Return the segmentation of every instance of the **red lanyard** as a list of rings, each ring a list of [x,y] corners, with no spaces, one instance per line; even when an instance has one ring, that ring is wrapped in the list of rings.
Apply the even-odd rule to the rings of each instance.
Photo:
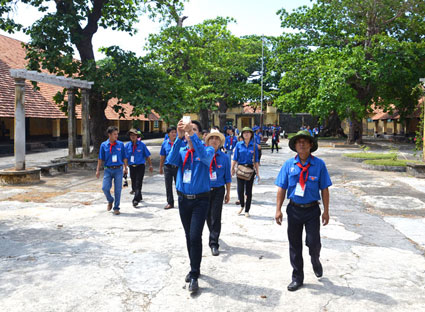
[[[172,148],[174,143],[174,142],[169,141],[169,143],[171,146]]]
[[[118,144],[117,143],[116,141],[113,143],[109,143],[110,145],[110,153],[112,153],[112,147]]]
[[[210,166],[209,170],[210,168],[210,176],[212,176],[212,171],[213,163],[215,163],[215,167],[217,168],[216,156],[219,154],[215,154],[211,162]]]
[[[137,147],[137,142],[135,145],[133,142],[133,156],[134,154],[134,153]]]
[[[308,170],[310,166],[310,163],[309,163],[305,166],[303,166],[298,162],[296,165],[302,170],[300,174],[299,181],[300,185],[303,191],[305,189],[305,185],[308,178],[309,173]],[[306,171],[306,176],[304,180],[304,174]],[[313,158],[313,156],[310,157]]]
[[[186,153],[185,158],[183,163],[182,172],[184,172],[184,168],[190,154],[191,156],[191,161],[193,164],[193,154],[195,150],[193,149],[188,149]]]
[[[230,141],[232,147],[233,145],[233,136],[231,136],[230,139],[231,143]]]

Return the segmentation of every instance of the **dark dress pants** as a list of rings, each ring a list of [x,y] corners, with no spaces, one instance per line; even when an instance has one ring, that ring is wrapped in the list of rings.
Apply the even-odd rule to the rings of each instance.
[[[174,207],[173,186],[173,178],[175,184],[177,175],[178,167],[173,167],[166,165],[164,167],[164,174],[166,190],[167,203],[172,206]]]
[[[252,196],[252,192],[255,175],[255,173],[254,173],[251,179],[248,181],[238,178],[237,179],[237,183],[238,199],[239,197],[241,207],[245,207],[245,212],[249,212],[251,206]],[[245,201],[245,194],[246,196],[246,204]]]
[[[272,144],[271,149],[273,154],[274,148],[275,146],[278,153],[279,149],[277,140],[272,140]]]
[[[141,165],[137,165],[134,167],[130,165],[130,176],[132,184],[132,189],[135,193],[133,200],[133,201],[140,202],[142,199],[142,190],[143,182],[145,171],[145,164],[139,164]]]
[[[287,207],[287,216],[288,226],[287,230],[288,236],[290,257],[290,261],[293,268],[292,280],[302,283],[304,278],[303,268],[302,245],[302,237],[303,229],[305,226],[306,234],[306,244],[308,247],[311,258],[319,258],[320,256],[321,245],[320,234],[320,219],[321,211],[319,205],[307,208],[296,207],[290,203]]]
[[[210,232],[209,239],[209,244],[210,248],[216,247],[218,250],[219,246],[219,238],[221,230],[221,218],[222,214],[223,202],[225,194],[225,185],[217,188],[213,188],[210,194],[210,204],[208,212],[207,220],[207,224]]]
[[[178,196],[179,208],[179,212],[182,224],[183,225],[186,237],[186,243],[191,266],[190,277],[196,279],[200,276],[200,268],[202,257],[202,234],[209,207],[209,198],[207,197],[192,199],[187,199],[182,196]]]

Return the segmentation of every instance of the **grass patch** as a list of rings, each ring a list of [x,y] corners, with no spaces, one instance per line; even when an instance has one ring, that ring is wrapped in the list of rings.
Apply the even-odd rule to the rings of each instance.
[[[391,159],[376,159],[374,160],[365,160],[363,163],[365,164],[379,166],[389,166],[406,167],[406,164],[409,163],[423,163],[420,161],[411,160],[399,159],[395,160]]]
[[[317,137],[318,140],[333,141],[344,141],[347,139],[340,137],[319,137],[321,136]]]
[[[387,154],[381,153],[368,153],[363,152],[359,153],[350,153],[342,155],[345,157],[352,158],[357,158],[371,160],[384,159],[388,159],[392,160],[393,159],[397,159],[397,154],[395,153],[385,153]]]

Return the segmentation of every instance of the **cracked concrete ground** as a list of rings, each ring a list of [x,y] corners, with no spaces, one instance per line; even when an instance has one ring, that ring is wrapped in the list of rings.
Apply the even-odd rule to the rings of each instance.
[[[235,182],[232,186],[231,203],[224,206],[220,256],[212,257],[207,245],[208,231],[205,226],[203,260],[199,294],[192,297],[185,288],[184,278],[189,268],[184,236],[177,209],[163,210],[165,202],[163,177],[156,172],[146,175],[143,191],[145,200],[139,209],[133,209],[128,189],[124,189],[120,217],[106,211],[106,204],[100,184],[92,172],[74,171],[67,174],[44,178],[41,184],[29,187],[0,187],[0,306],[3,311],[251,311],[425,311],[425,181],[412,178],[403,173],[374,172],[362,169],[360,164],[344,160],[340,155],[348,150],[321,147],[315,154],[326,161],[334,184],[331,188],[331,223],[322,229],[322,261],[325,275],[318,280],[314,275],[308,258],[308,249],[304,248],[305,286],[296,292],[287,292],[286,287],[290,281],[291,271],[285,225],[279,227],[274,222],[276,188],[273,184],[280,167],[286,159],[293,156],[284,141],[279,154],[272,154],[267,150],[263,152],[261,171],[262,182],[254,187],[254,199],[250,218],[237,215]],[[153,155],[158,155],[159,147],[151,146]]]

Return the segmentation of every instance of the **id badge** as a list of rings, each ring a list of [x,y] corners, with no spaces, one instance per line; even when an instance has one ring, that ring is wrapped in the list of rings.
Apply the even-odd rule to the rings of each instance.
[[[302,189],[300,184],[298,183],[297,183],[295,191],[295,195],[300,197],[304,197],[304,191],[306,191]]]
[[[133,163],[134,163],[134,156],[133,154],[130,158],[130,162]]]
[[[217,175],[216,171],[213,171],[210,175],[210,180],[212,181],[216,181],[217,179]]]
[[[117,162],[118,158],[117,160],[117,155],[112,155],[112,162],[115,162],[113,163]]]
[[[183,176],[183,183],[191,183],[191,170],[185,170]]]

